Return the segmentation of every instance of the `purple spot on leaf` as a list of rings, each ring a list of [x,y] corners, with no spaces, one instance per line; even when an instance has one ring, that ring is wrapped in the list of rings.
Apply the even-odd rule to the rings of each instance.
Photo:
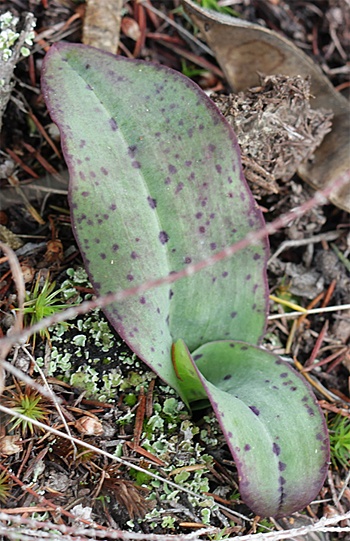
[[[176,188],[175,194],[179,193],[182,189],[184,185],[183,182],[179,182]]]
[[[155,209],[157,206],[157,200],[152,198],[149,196],[148,195],[147,200],[148,202],[150,207],[152,208],[150,209]]]
[[[98,254],[100,255],[101,259],[105,260],[106,259],[106,255],[107,254],[103,253]]]
[[[288,373],[281,373],[280,376],[282,378],[284,378],[288,376]]]
[[[174,174],[177,173],[177,168],[173,165],[171,164],[168,166],[168,170],[170,174]]]
[[[131,254],[131,257],[132,259],[136,259],[138,257],[136,253],[136,252],[133,251]]]
[[[186,264],[190,264],[192,261],[193,260],[189,257],[187,257],[184,259],[184,263]]]
[[[272,446],[272,452],[276,455],[278,456],[280,454],[281,450],[280,446],[275,443]]]
[[[224,278],[228,276],[228,271],[227,273],[226,271],[222,273],[222,277]]]
[[[113,244],[112,247],[112,249],[114,252],[118,250],[119,249],[119,245],[115,244]]]
[[[85,191],[80,194],[84,197],[88,197],[90,194],[90,192]]]
[[[126,278],[130,281],[133,281],[134,277],[132,276],[134,275],[128,274]]]
[[[237,313],[238,312],[232,312],[230,315],[230,316],[232,319],[236,317]]]
[[[192,138],[193,136],[193,128],[189,128],[191,129],[188,129],[187,133],[189,138]]]
[[[260,415],[260,411],[254,406],[250,406],[248,407],[252,410],[254,414],[258,416]]]
[[[227,380],[231,379],[232,375],[230,374],[228,374],[222,379]]]
[[[109,174],[107,170],[103,167],[101,167],[101,172],[106,176]]]
[[[138,161],[134,160],[133,162],[132,160],[132,167],[136,169],[140,169],[141,167],[141,163]]]
[[[114,118],[110,118],[109,122],[111,127],[112,131],[116,131],[118,128],[118,126],[116,120]]]
[[[201,233],[205,233],[205,228],[206,227],[202,226],[200,227],[199,228],[199,232]]]
[[[245,195],[242,191],[240,194],[240,199],[243,201],[245,201]]]
[[[194,216],[198,219],[200,219],[201,218],[203,214],[200,212],[199,212]]]
[[[145,298],[143,297],[140,298],[140,303],[143,304],[147,303],[146,302]]]
[[[260,254],[256,253],[255,253],[253,257],[254,260],[259,260],[261,258]]]
[[[202,354],[198,354],[193,356],[193,360],[195,360],[195,361],[199,359],[203,356]]]
[[[248,444],[247,443],[244,447],[245,452],[246,451],[249,451],[251,448],[252,447]]]
[[[284,471],[286,469],[287,465],[285,463],[281,462],[279,462],[278,465],[279,471]]]
[[[160,231],[159,235],[159,239],[160,241],[163,245],[168,242],[169,238],[169,235],[164,231]]]
[[[249,274],[246,276],[246,280],[249,281],[251,278],[251,274]]]

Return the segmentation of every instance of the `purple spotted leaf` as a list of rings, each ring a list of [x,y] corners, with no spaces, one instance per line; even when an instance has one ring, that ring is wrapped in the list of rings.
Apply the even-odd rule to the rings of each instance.
[[[208,397],[200,378],[192,363],[190,352],[182,339],[180,339],[172,345],[172,361],[176,374],[181,386],[182,396],[186,399],[186,403],[190,404],[191,410],[201,409],[209,405]],[[197,361],[194,356],[194,361]]]
[[[314,499],[322,487],[326,475],[330,455],[327,428],[322,412],[314,395],[303,377],[277,356],[261,348],[237,341],[212,342],[202,346],[192,353],[192,358],[183,342],[179,341],[174,348],[174,360],[178,376],[188,382],[184,389],[189,401],[198,399],[205,389],[222,428],[238,469],[240,481],[240,493],[244,501],[257,515],[281,517],[302,509]]]
[[[73,229],[88,273],[96,293],[102,295],[172,273],[214,254],[262,226],[263,219],[242,174],[239,149],[232,129],[207,96],[191,80],[164,66],[118,57],[87,46],[61,43],[52,46],[43,63],[42,90],[50,115],[61,131],[62,146],[70,177],[69,195]],[[120,335],[140,357],[168,383],[182,393],[169,355],[172,342],[182,338],[191,351],[212,340],[237,339],[259,344],[266,324],[268,296],[266,277],[267,238],[214,266],[173,284],[107,307],[105,313]]]

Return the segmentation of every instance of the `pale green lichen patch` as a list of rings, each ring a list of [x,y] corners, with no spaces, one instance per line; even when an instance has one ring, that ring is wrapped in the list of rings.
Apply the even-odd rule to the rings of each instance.
[[[20,34],[16,31],[16,27],[19,21],[19,18],[14,16],[10,11],[8,11],[0,15],[0,52],[2,60],[6,62],[10,59],[13,53],[12,50],[13,46],[19,38]],[[33,40],[35,36],[35,32],[29,32],[29,33],[25,40],[26,45],[30,46],[33,44]],[[20,51],[23,56],[27,56],[31,53],[28,47],[22,46]],[[35,21],[31,24],[35,27]]]
[[[172,388],[162,383],[136,356],[111,328],[103,313],[99,309],[72,321],[68,328],[58,325],[50,329],[52,348],[50,357],[44,364],[44,354],[36,360],[49,376],[62,379],[70,384],[77,392],[86,391],[84,396],[113,404],[113,427],[118,433],[132,436],[135,429],[135,421],[141,391],[147,394],[151,381],[156,379],[152,397],[152,411],[149,417],[145,417],[140,442],[142,448],[162,461],[164,465],[160,468],[146,461],[142,462],[145,473],[130,469],[127,474],[140,486],[148,490],[149,511],[143,519],[135,518],[126,522],[129,528],[138,530],[143,522],[152,531],[158,533],[165,530],[172,532],[179,531],[178,524],[184,521],[194,521],[225,528],[231,524],[220,511],[213,497],[208,495],[204,500],[200,495],[218,490],[217,481],[213,482],[210,470],[214,467],[213,457],[208,453],[208,449],[218,449],[226,444],[215,415],[211,412],[202,419],[201,426],[196,426],[181,400]],[[61,285],[65,302],[80,302],[92,297],[91,293],[80,294],[74,286],[91,287],[84,269],[67,269],[68,279]],[[146,471],[158,473],[197,495],[192,495],[149,476]],[[120,458],[125,452],[123,439],[111,451]],[[229,487],[220,487],[220,495],[228,499],[233,490]],[[133,459],[140,456],[136,454]]]

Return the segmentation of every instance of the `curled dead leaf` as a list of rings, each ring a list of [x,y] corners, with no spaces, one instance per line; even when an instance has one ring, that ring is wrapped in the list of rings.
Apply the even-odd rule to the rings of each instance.
[[[235,17],[231,17],[202,8],[191,0],[182,0],[185,9],[213,51],[228,81],[235,92],[242,91],[259,84],[258,72],[268,75],[282,75],[307,77],[311,76],[311,92],[315,98],[312,104],[313,109],[320,108],[333,110],[333,128],[325,137],[321,145],[315,152],[312,160],[305,161],[297,167],[299,175],[314,188],[321,189],[333,182],[350,168],[349,136],[350,130],[350,104],[333,86],[317,65],[302,51],[278,33]],[[330,200],[339,207],[350,212],[350,182],[330,195]]]
[[[88,0],[86,8],[83,26],[83,36],[82,43],[116,54],[118,49],[121,18],[121,9],[123,4],[123,0]]]
[[[140,38],[141,34],[141,32],[138,24],[134,19],[130,17],[124,16],[121,23],[121,28],[123,33],[128,37],[136,41]]]
[[[91,436],[99,436],[103,434],[103,430],[102,423],[98,420],[87,416],[83,416],[83,417],[76,421],[74,425],[75,427],[81,434]]]
[[[3,456],[10,456],[17,453],[21,451],[23,446],[21,440],[21,438],[17,435],[13,435],[11,436],[4,436],[4,437],[0,439],[0,454]]]

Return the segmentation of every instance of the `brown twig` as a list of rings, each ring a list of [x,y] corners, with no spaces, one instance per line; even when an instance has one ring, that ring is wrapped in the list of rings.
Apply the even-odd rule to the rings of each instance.
[[[315,345],[309,358],[306,362],[305,361],[304,367],[308,367],[312,365],[314,360],[315,360],[317,355],[319,351],[326,333],[328,329],[329,323],[329,322],[328,318],[325,322],[323,327],[316,341]]]

